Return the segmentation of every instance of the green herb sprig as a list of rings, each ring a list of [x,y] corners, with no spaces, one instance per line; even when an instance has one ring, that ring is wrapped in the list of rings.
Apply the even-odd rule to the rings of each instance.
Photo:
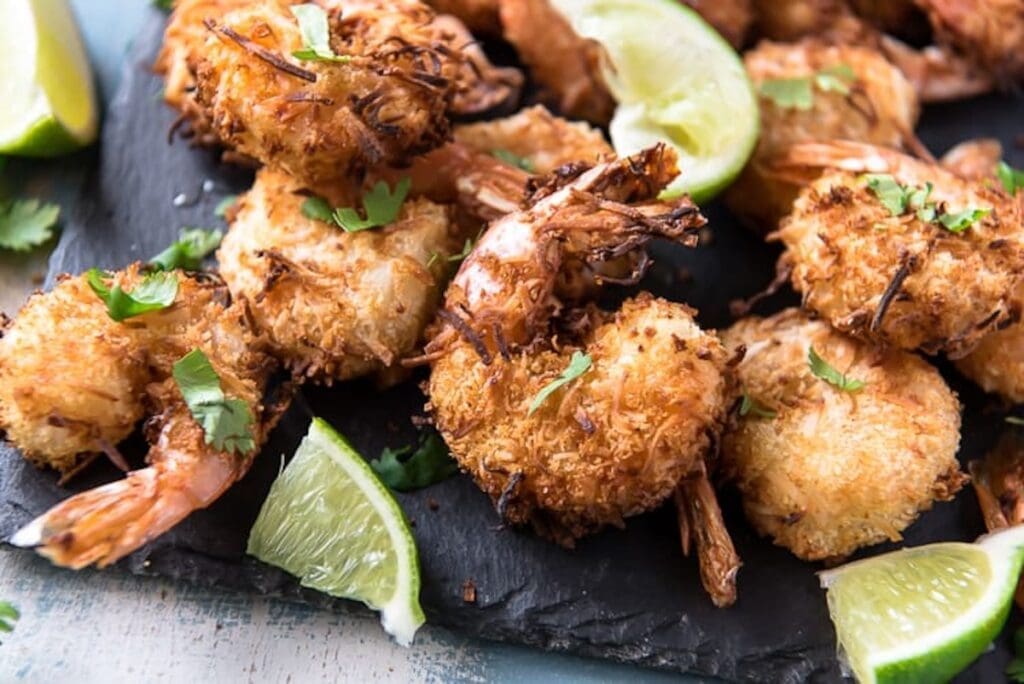
[[[421,433],[417,446],[410,445],[397,449],[385,448],[378,459],[370,461],[370,465],[387,487],[398,491],[406,492],[417,490],[447,479],[458,471],[458,466],[440,435],[435,431],[431,430]]]
[[[853,393],[859,391],[865,387],[865,382],[856,379],[852,379],[837,370],[820,356],[813,347],[809,345],[807,356],[809,369],[813,375],[842,391]]]
[[[149,312],[164,309],[173,303],[177,295],[179,283],[175,273],[159,272],[147,274],[132,291],[126,291],[119,285],[110,286],[108,282],[114,275],[92,267],[86,274],[87,282],[95,294],[105,303],[109,317],[117,322]]]
[[[742,417],[751,416],[757,418],[772,419],[777,416],[777,412],[763,404],[755,398],[744,392],[742,395],[738,414]]]
[[[347,232],[357,232],[373,228],[389,225],[397,219],[411,186],[411,178],[403,177],[392,190],[385,181],[380,181],[363,195],[363,218],[353,207],[331,208],[329,203],[321,197],[311,197],[306,199],[301,206],[301,212],[308,218],[336,224]]]
[[[806,111],[812,108],[815,87],[822,92],[834,92],[844,95],[850,94],[850,87],[856,80],[856,74],[849,65],[839,64],[821,70],[808,76],[795,78],[769,79],[763,81],[759,89],[760,94],[782,108]]]
[[[253,415],[248,405],[240,399],[226,397],[220,385],[220,379],[208,358],[200,349],[194,349],[173,364],[172,374],[193,417],[204,428],[205,442],[219,451],[244,455],[255,449],[255,441],[252,433]]]
[[[528,410],[528,415],[532,415],[557,389],[578,378],[592,367],[592,357],[579,351],[574,351],[567,368],[554,380],[541,389],[532,401]]]
[[[865,179],[868,188],[892,216],[901,216],[910,211],[914,211],[918,219],[924,222],[936,224],[953,233],[962,233],[991,212],[991,209],[975,208],[967,208],[962,211],[950,212],[929,199],[934,186],[928,181],[924,187],[900,184],[893,176],[886,174],[868,174]]]
[[[351,56],[337,55],[330,46],[328,21],[327,14],[321,6],[311,3],[294,5],[289,8],[298,23],[303,42],[303,48],[292,52],[292,56],[302,61],[326,61],[344,63],[351,61]]]
[[[201,267],[203,259],[215,250],[219,245],[223,236],[222,231],[199,228],[182,229],[179,239],[151,259],[149,265],[159,270],[168,271],[179,269],[194,271]]]
[[[53,230],[59,219],[60,209],[56,204],[42,203],[36,199],[24,199],[6,200],[0,199],[0,248],[16,251],[27,251],[43,244],[53,236]]]
[[[20,619],[20,613],[14,605],[6,601],[0,601],[0,632],[9,633],[13,632],[14,628],[14,623]]]
[[[499,148],[491,151],[491,155],[504,163],[518,168],[529,173],[535,173],[535,166],[531,160],[525,157],[519,156],[509,150]]]
[[[1012,167],[1005,161],[1000,161],[997,167],[996,174],[1002,185],[1008,194],[1013,195],[1019,190],[1024,190],[1024,170],[1019,170]]]

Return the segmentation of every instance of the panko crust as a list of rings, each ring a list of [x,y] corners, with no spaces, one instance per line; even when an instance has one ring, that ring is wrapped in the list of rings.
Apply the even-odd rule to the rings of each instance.
[[[154,386],[169,379],[173,363],[193,349],[202,348],[219,374],[224,392],[247,402],[259,414],[264,380],[276,363],[262,351],[263,343],[247,326],[244,302],[228,305],[223,284],[178,273],[177,299],[169,307],[117,322],[108,317],[105,305],[90,288],[85,276],[62,276],[52,291],[34,294],[0,336],[0,432],[35,465],[51,467],[65,473],[72,471],[84,455],[115,448],[150,410]],[[142,267],[137,264],[113,275],[114,282],[130,291],[142,278]]]
[[[901,532],[935,501],[950,500],[968,479],[960,470],[956,457],[960,436],[960,405],[937,371],[916,355],[901,351],[876,349],[839,333],[793,308],[769,318],[744,318],[722,334],[728,348],[746,347],[745,357],[735,370],[743,393],[777,413],[771,418],[737,415],[722,439],[722,470],[740,489],[746,514],[756,530],[805,560],[839,559],[861,547],[901,537]],[[807,363],[810,346],[837,370],[865,383],[860,392],[843,392],[813,375]]]
[[[830,44],[817,39],[806,39],[798,43],[778,43],[763,41],[744,55],[745,67],[756,91],[768,80],[810,78],[825,69],[848,66],[856,76],[848,95],[814,88],[812,106],[806,110],[779,106],[768,97],[760,96],[761,133],[756,150],[741,175],[724,195],[729,207],[758,232],[766,233],[777,228],[779,221],[789,212],[802,184],[773,168],[773,163],[794,144],[808,141],[853,140],[900,149],[914,144],[913,130],[921,112],[916,92],[899,69],[886,60],[877,50],[847,45]]]
[[[983,183],[971,183],[932,165],[902,157],[902,168],[892,173],[898,183],[916,187],[934,184],[930,200],[954,213],[968,208],[992,210],[958,235],[933,222],[921,221],[914,212],[894,217],[868,187],[864,177],[845,171],[830,172],[803,190],[777,235],[787,248],[779,267],[792,269],[791,280],[806,307],[818,313],[840,331],[881,344],[933,354],[943,352],[955,359],[968,354],[986,335],[1019,320],[1021,305],[1018,288],[1024,274],[1024,218],[1020,207],[1002,192]]]
[[[397,221],[389,226],[353,233],[303,215],[301,207],[305,198],[286,175],[262,168],[252,189],[239,200],[232,224],[218,252],[220,272],[233,294],[248,299],[255,324],[268,335],[276,353],[293,372],[324,382],[347,379],[385,369],[414,350],[435,313],[449,267],[448,256],[461,250],[463,237],[452,222],[450,209],[421,198],[405,200]]]
[[[927,15],[939,42],[966,56],[995,77],[1004,87],[1011,88],[1016,84],[1024,83],[1024,52],[1021,48],[1024,43],[1024,0],[914,0]]]
[[[439,14],[451,14],[458,18],[473,32],[491,36],[499,36],[501,31],[498,9],[499,0],[426,0]]]
[[[589,311],[591,325],[576,345],[555,340],[548,348],[517,350],[485,366],[471,345],[459,340],[434,366],[428,389],[436,424],[461,466],[496,503],[506,520],[515,523],[531,522],[539,532],[564,544],[607,525],[622,525],[624,518],[651,509],[668,498],[684,476],[703,467],[703,460],[720,430],[731,390],[727,369],[728,355],[716,336],[699,329],[688,307],[642,294],[630,300],[615,315]],[[566,369],[571,353],[580,348],[590,355],[594,366],[584,375],[553,393],[531,416],[527,411],[537,393]]]
[[[754,13],[753,0],[682,0],[683,3],[691,8],[710,24],[737,50],[742,48],[755,18]]]
[[[984,338],[970,354],[956,361],[956,367],[965,376],[987,392],[996,394],[1013,403],[1024,403],[1024,325],[1018,323],[1002,330],[992,333]]]

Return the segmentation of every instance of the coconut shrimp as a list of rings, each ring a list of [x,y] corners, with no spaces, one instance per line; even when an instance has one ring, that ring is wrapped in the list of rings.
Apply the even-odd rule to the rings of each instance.
[[[951,499],[967,480],[955,460],[959,442],[960,408],[956,397],[935,369],[913,353],[875,348],[843,335],[793,308],[769,317],[743,319],[722,334],[726,346],[747,351],[736,369],[748,411],[735,417],[722,439],[722,467],[726,478],[734,481],[741,493],[745,511],[754,528],[804,560],[837,560],[864,546],[901,539],[901,532],[934,503]],[[809,348],[849,379],[863,382],[863,387],[850,394],[813,375],[808,364]]]
[[[616,312],[602,312],[592,306],[566,316],[556,295],[556,274],[567,259],[600,259],[639,249],[652,237],[659,236],[692,244],[693,231],[705,222],[687,198],[664,204],[653,199],[677,172],[668,151],[659,146],[629,158],[600,164],[570,179],[556,178],[534,196],[530,207],[493,223],[449,286],[434,337],[424,352],[433,369],[427,386],[433,419],[460,464],[495,502],[502,519],[515,524],[530,523],[541,534],[569,546],[581,536],[657,506],[681,486],[684,508],[701,527],[693,531],[705,584],[717,604],[729,604],[735,599],[734,575],[739,565],[707,479],[705,458],[720,428],[729,387],[726,352],[715,336],[700,330],[689,307],[642,295],[628,301]],[[540,402],[536,396],[585,351],[589,369]]]
[[[501,28],[498,13],[499,0],[427,0],[427,4],[431,6],[440,14],[449,14],[454,16],[464,23],[467,28],[474,32],[490,36],[500,35]]]
[[[259,170],[253,187],[241,197],[234,211],[230,228],[218,252],[220,272],[233,294],[249,300],[253,319],[267,335],[276,354],[294,374],[327,383],[387,370],[416,348],[439,303],[451,256],[462,249],[465,238],[453,223],[450,209],[423,198],[406,199],[395,222],[387,226],[351,233],[329,223],[305,216],[301,208],[305,198],[286,175],[267,169]]]
[[[916,4],[925,11],[940,43],[949,46],[957,52],[964,55],[1006,87],[1024,83],[1024,53],[1021,48],[1024,43],[1024,0],[915,0]]]
[[[763,42],[744,55],[745,66],[754,86],[760,90],[761,134],[756,151],[742,174],[726,195],[728,206],[755,230],[766,233],[776,228],[780,219],[789,211],[804,179],[793,179],[772,166],[795,143],[839,139],[851,139],[896,148],[922,150],[913,132],[920,110],[916,94],[901,72],[873,50],[851,46],[826,44],[817,40],[805,40],[794,44]],[[809,106],[805,109],[769,98],[767,87],[793,79],[805,79],[811,91]],[[835,73],[836,87],[827,89],[817,85],[816,76]]]
[[[200,142],[216,139],[239,154],[287,171],[309,188],[328,187],[380,164],[399,164],[446,141],[450,132],[448,114],[480,111],[518,95],[519,73],[490,66],[454,17],[440,20],[419,0],[325,2],[332,50],[345,61],[301,60],[291,56],[303,47],[299,25],[285,0],[258,0],[254,2],[187,0],[176,5],[156,67],[168,77],[165,99],[180,110]]]
[[[786,158],[794,171],[805,166],[832,169],[803,190],[775,237],[787,247],[780,260],[780,272],[790,273],[793,286],[802,296],[804,304],[839,330],[871,342],[932,354],[943,352],[955,360],[969,353],[986,335],[1018,320],[1022,304],[1018,293],[1024,274],[1024,218],[1018,203],[988,183],[967,181],[935,164],[924,162],[888,149],[850,142],[797,145]],[[901,210],[883,202],[880,191],[870,187],[874,181],[895,184],[906,200]],[[947,228],[941,217],[954,218],[963,211],[961,224]]]
[[[710,24],[737,50],[743,46],[754,20],[754,13],[753,0],[680,0],[686,5],[690,7],[704,18]]]
[[[6,329],[0,342],[0,426],[9,442],[34,463],[70,475],[98,453],[107,453],[116,464],[128,469],[116,446],[148,415],[145,433],[151,445],[144,468],[128,472],[124,479],[71,497],[35,519],[10,539],[13,544],[33,547],[57,564],[74,568],[109,565],[166,531],[197,509],[207,507],[246,472],[284,405],[263,399],[275,361],[263,351],[263,343],[250,327],[244,303],[224,304],[226,290],[218,281],[177,273],[178,291],[173,305],[115,323],[83,276],[63,278],[51,292],[35,294]],[[242,401],[252,417],[250,428],[253,447],[220,451],[207,441],[204,429],[192,416],[171,373],[173,364],[194,349],[203,350],[218,376],[225,396]],[[129,290],[141,281],[138,264],[114,275],[113,282]]]

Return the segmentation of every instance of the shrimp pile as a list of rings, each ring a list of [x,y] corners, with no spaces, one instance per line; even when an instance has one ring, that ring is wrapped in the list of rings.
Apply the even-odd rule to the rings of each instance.
[[[596,260],[638,249],[655,235],[685,242],[704,221],[688,199],[666,204],[652,199],[677,173],[666,149],[656,148],[631,158],[600,164],[569,180],[554,178],[536,194],[529,207],[494,222],[466,261],[448,290],[435,335],[425,351],[433,370],[427,387],[434,421],[460,464],[492,498],[502,518],[512,523],[530,523],[540,533],[568,546],[583,535],[661,504],[687,479],[706,483],[708,471],[704,458],[723,421],[730,384],[726,370],[730,358],[716,337],[699,329],[689,308],[640,294],[612,314],[590,306],[571,314],[562,313],[555,286],[557,273],[569,257]],[[701,529],[695,533],[706,588],[718,604],[729,604],[735,599],[734,577],[738,564],[709,486],[684,506],[701,510]],[[591,365],[588,371],[538,404],[536,397],[575,357],[585,352]]]
[[[870,346],[839,333],[793,308],[769,317],[744,319],[723,333],[723,341],[734,349],[745,348],[744,360],[737,366],[737,376],[748,401],[757,402],[757,410],[735,418],[736,427],[725,432],[721,462],[727,478],[733,479],[741,492],[746,515],[757,531],[806,560],[839,560],[862,546],[901,539],[900,533],[935,501],[950,500],[968,479],[960,472],[956,457],[959,442],[960,408],[957,399],[936,370],[914,354]],[[864,387],[854,393],[845,392],[812,375],[807,360],[809,347]]]
[[[109,565],[172,527],[190,513],[213,503],[228,487],[244,475],[283,407],[279,402],[265,400],[268,380],[277,364],[251,326],[244,302],[226,304],[227,290],[215,279],[177,273],[178,293],[170,307],[114,323],[84,276],[62,278],[51,292],[34,295],[0,337],[0,427],[9,442],[34,463],[71,475],[98,454],[107,453],[118,465],[125,465],[116,448],[146,417],[145,433],[150,444],[146,468],[128,472],[122,480],[70,497],[17,532],[11,543],[34,547],[57,564],[75,568]],[[203,350],[218,375],[225,395],[243,401],[254,418],[251,428],[255,447],[245,453],[218,451],[206,441],[203,427],[194,420],[171,373],[173,363],[195,349]],[[135,265],[113,276],[113,283],[130,291],[140,280],[140,267]]]
[[[304,47],[299,27],[285,0],[258,0],[254,2],[186,0],[176,5],[156,67],[169,78],[165,99],[179,109],[200,141],[216,139],[236,152],[286,171],[312,189],[363,175],[369,167],[404,162],[445,142],[450,132],[449,112],[479,112],[518,94],[519,73],[490,66],[479,51],[464,47],[472,40],[454,17],[439,17],[417,0],[365,0],[324,3],[329,13],[330,46],[344,61],[294,59],[292,54]]]

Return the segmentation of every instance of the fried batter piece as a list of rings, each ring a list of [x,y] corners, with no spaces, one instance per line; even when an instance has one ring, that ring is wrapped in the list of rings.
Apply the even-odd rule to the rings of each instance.
[[[779,220],[789,212],[801,186],[802,177],[795,180],[774,167],[774,162],[796,143],[845,139],[910,150],[922,150],[913,132],[920,110],[915,91],[899,70],[874,50],[846,45],[829,45],[814,38],[793,44],[763,42],[744,55],[745,67],[756,89],[761,90],[766,82],[806,78],[812,86],[812,105],[806,110],[780,104],[762,93],[760,100],[761,134],[755,153],[740,176],[725,196],[728,206],[756,231],[766,233],[777,228]],[[850,69],[855,79],[842,81],[848,92],[824,90],[814,84],[816,75],[842,69]]]
[[[915,0],[916,4],[926,12],[940,43],[965,56],[995,77],[996,81],[1009,89],[1024,82],[1024,0]]]
[[[747,350],[736,370],[743,392],[758,409],[737,417],[722,438],[722,465],[725,476],[735,482],[742,495],[745,512],[756,530],[805,560],[839,559],[866,545],[901,539],[901,532],[936,501],[950,500],[968,479],[959,469],[956,454],[959,442],[960,408],[957,399],[936,370],[916,355],[896,350],[885,351],[844,336],[793,308],[770,317],[742,319],[722,335],[727,347]],[[844,392],[812,374],[808,364],[809,347],[847,377],[865,383],[858,392]]]
[[[559,112],[572,118],[581,118],[600,125],[608,124],[615,109],[615,103],[601,76],[601,49],[599,45],[577,35],[565,17],[547,0],[498,0],[500,18],[505,39],[514,46],[521,60],[529,69],[532,77],[542,88],[541,98]]]
[[[559,269],[569,260],[598,260],[640,249],[651,237],[660,236],[691,244],[694,231],[705,222],[687,198],[665,203],[653,199],[676,174],[674,158],[661,146],[628,158],[598,165],[573,178],[553,177],[535,194],[529,207],[493,223],[449,287],[434,337],[425,350],[433,370],[427,387],[435,423],[462,467],[494,501],[501,517],[514,524],[531,523],[538,532],[568,546],[581,536],[657,506],[682,485],[682,505],[702,527],[694,532],[705,585],[720,606],[734,601],[737,559],[711,489],[704,460],[720,428],[730,387],[726,367],[729,357],[715,336],[699,329],[689,308],[641,294],[610,314],[591,308],[563,316],[555,285]],[[532,408],[539,392],[565,370],[572,354],[587,353],[592,367]]]
[[[244,475],[287,401],[264,401],[268,378],[277,365],[249,326],[244,301],[226,305],[227,291],[217,280],[177,273],[178,293],[172,306],[114,323],[84,276],[62,278],[51,292],[33,295],[0,339],[0,426],[8,441],[36,465],[51,467],[68,475],[99,453],[106,452],[116,464],[127,467],[115,447],[148,415],[145,432],[151,446],[145,468],[129,472],[124,479],[72,496],[32,521],[10,540],[17,545],[33,547],[57,564],[74,568],[111,564],[174,526],[191,512],[207,506]],[[173,364],[195,348],[204,351],[217,374],[226,397],[242,400],[253,417],[251,431],[255,447],[246,453],[219,451],[207,442],[204,429],[192,416],[171,373]],[[130,291],[140,281],[141,267],[136,265],[114,275],[113,282]]]
[[[328,383],[386,370],[417,347],[427,324],[433,319],[449,267],[448,257],[462,249],[464,238],[452,223],[450,209],[421,198],[405,200],[397,220],[389,226],[351,233],[335,225],[304,216],[300,207],[306,198],[297,192],[292,180],[277,171],[260,169],[253,187],[239,200],[230,228],[218,252],[220,272],[233,294],[249,300],[253,319],[268,336],[274,352],[295,375]]]
[[[473,113],[517,96],[520,77],[517,72],[490,67],[463,26],[451,17],[439,18],[418,0],[335,0],[323,3],[328,13],[331,48],[348,61],[298,60],[291,55],[303,47],[299,26],[286,0],[236,1],[188,0],[178,3],[166,31],[164,45],[155,66],[168,77],[165,99],[182,112],[200,142],[218,141],[239,153],[288,172],[309,188],[326,187],[360,175],[372,166],[402,163],[445,142],[450,132],[448,113]]]
[[[875,343],[933,354],[943,352],[955,360],[969,353],[986,335],[1020,319],[1019,289],[1024,275],[1024,216],[1018,203],[985,182],[969,182],[940,167],[882,148],[845,141],[824,144],[809,143],[794,147],[786,159],[795,171],[801,167],[833,168],[802,192],[776,235],[787,247],[779,262],[780,272],[791,272],[792,286],[802,294],[804,306],[818,313],[839,330]],[[867,174],[888,174],[903,188],[929,189],[927,197],[936,212],[988,211],[958,232],[946,229],[937,219],[923,220],[916,206],[895,217],[870,188]]]

